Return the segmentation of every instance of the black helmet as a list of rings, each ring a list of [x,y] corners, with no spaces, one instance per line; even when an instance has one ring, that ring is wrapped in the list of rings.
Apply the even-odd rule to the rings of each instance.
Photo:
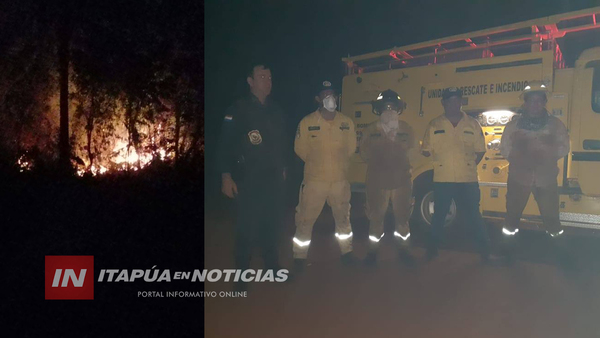
[[[373,113],[377,115],[381,115],[385,110],[393,110],[398,112],[400,115],[407,105],[405,103],[398,94],[390,89],[389,89],[380,93],[375,101],[372,101]]]
[[[335,88],[331,82],[327,80],[320,82],[318,86],[317,87],[317,95],[320,95],[321,92],[326,90],[330,90],[336,93],[336,89]]]

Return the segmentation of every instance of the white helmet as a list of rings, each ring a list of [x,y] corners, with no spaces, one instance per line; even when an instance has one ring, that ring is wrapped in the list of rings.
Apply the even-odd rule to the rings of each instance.
[[[525,100],[526,96],[527,96],[531,93],[543,93],[547,98],[547,94],[551,91],[549,89],[549,85],[541,81],[532,81],[526,85],[523,91],[519,96],[521,100]]]

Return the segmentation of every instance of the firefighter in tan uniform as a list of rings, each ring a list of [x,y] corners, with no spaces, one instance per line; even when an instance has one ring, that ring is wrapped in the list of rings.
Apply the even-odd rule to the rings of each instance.
[[[558,172],[557,161],[567,155],[570,149],[568,132],[561,120],[556,117],[549,115],[545,107],[547,102],[547,90],[546,85],[540,82],[531,82],[520,96],[524,101],[522,114],[511,121],[506,125],[502,136],[500,149],[502,154],[509,162],[509,170],[506,201],[507,212],[504,226],[502,230],[508,250],[508,257],[512,262],[512,242],[519,229],[520,219],[532,192],[537,203],[543,223],[550,237],[557,237],[563,233],[559,215],[559,197],[557,181]]]
[[[399,115],[404,111],[405,104],[397,93],[391,90],[386,90],[378,95],[377,99],[373,103],[373,112],[380,116],[379,120],[369,125],[364,131],[360,146],[360,155],[368,165],[366,182],[367,213],[370,223],[369,233],[370,247],[365,262],[369,265],[376,265],[378,244],[384,235],[384,217],[391,201],[395,220],[395,229],[393,236],[399,243],[401,248],[407,245],[410,237],[409,219],[412,205],[412,192],[411,169],[409,158],[409,151],[415,147],[416,142],[413,130],[406,122],[398,120]],[[400,249],[400,259],[408,264],[414,263],[407,251]]]
[[[479,209],[480,195],[477,173],[477,166],[485,154],[485,141],[480,124],[461,110],[462,100],[462,93],[458,88],[452,87],[444,90],[442,96],[442,103],[445,113],[431,121],[426,130],[421,148],[423,156],[432,157],[434,170],[434,213],[432,221],[432,236],[427,253],[428,258],[432,259],[438,255],[438,247],[443,239],[443,230],[445,219],[450,207],[452,199],[456,200],[457,205],[465,214],[465,219],[473,228],[482,260],[486,262],[489,258],[489,240],[486,227]]]
[[[352,253],[352,231],[350,221],[350,186],[346,177],[351,155],[356,152],[356,135],[353,121],[336,110],[337,95],[329,81],[324,81],[319,87],[318,94],[315,98],[320,106],[316,111],[303,118],[299,124],[294,146],[296,154],[305,162],[304,171],[304,178],[300,188],[299,199],[295,217],[296,231],[293,240],[293,248],[295,263],[301,269],[306,258],[311,238],[313,226],[321,212],[326,201],[331,207],[335,221],[335,235],[340,245],[343,263],[354,263],[355,259]]]

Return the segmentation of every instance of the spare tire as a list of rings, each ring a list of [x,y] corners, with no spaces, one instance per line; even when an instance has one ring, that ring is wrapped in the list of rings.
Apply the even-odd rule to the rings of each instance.
[[[432,218],[434,211],[433,175],[432,170],[424,173],[414,180],[414,189],[413,189],[415,201],[412,214],[412,220],[427,230],[429,230],[431,226]],[[458,211],[457,205],[453,199],[449,211],[446,217],[445,226],[447,228],[452,226],[456,223]]]

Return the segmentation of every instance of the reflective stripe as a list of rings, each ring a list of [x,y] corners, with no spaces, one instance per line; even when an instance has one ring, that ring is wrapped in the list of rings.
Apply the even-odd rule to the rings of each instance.
[[[553,234],[549,232],[546,232],[552,237],[556,237],[564,233],[564,230],[561,230],[557,233]]]
[[[302,247],[307,246],[309,245],[311,241],[310,240],[306,241],[304,241],[304,242],[300,240],[295,237],[293,238],[294,244],[295,242],[298,246]]]
[[[339,233],[335,233],[335,235],[338,239],[343,240],[345,240],[353,236],[353,234],[351,231],[350,234],[342,234],[340,235]]]
[[[397,237],[403,238],[401,239],[405,241],[410,237],[410,232],[405,236],[404,236],[399,233],[395,231],[394,234]]]
[[[479,182],[479,186],[482,187],[507,187],[507,183],[497,182]]]
[[[369,238],[370,240],[374,242],[378,242],[382,239],[385,234],[382,234],[381,237],[378,238],[374,236],[370,235]]]
[[[514,235],[519,232],[519,229],[518,228],[513,231],[511,231],[503,227],[502,230],[503,234],[511,236]]]

